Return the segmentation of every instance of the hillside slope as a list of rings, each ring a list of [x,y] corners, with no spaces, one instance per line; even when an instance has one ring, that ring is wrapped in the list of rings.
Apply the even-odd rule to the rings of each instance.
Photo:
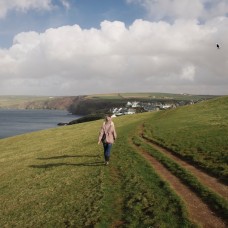
[[[0,108],[11,109],[46,109],[67,110],[72,113],[78,115],[85,115],[99,112],[103,113],[108,111],[110,108],[117,107],[125,106],[127,101],[131,100],[144,101],[173,101],[177,100],[182,101],[197,101],[212,98],[216,96],[202,95],[174,94],[159,93],[123,93],[119,94],[105,94],[89,95],[67,96],[58,97],[36,96],[0,96]]]
[[[159,175],[157,170],[132,146],[131,139],[139,134],[138,130],[144,125],[145,135],[165,144],[167,139],[167,146],[174,142],[169,137],[174,134],[173,138],[182,137],[182,129],[189,129],[185,133],[189,137],[196,127],[204,122],[204,127],[209,125],[208,131],[204,131],[200,134],[204,141],[207,139],[209,130],[219,129],[227,124],[226,114],[222,111],[227,107],[227,98],[224,98],[170,111],[163,111],[156,113],[147,113],[120,117],[114,119],[118,135],[117,142],[113,145],[110,166],[104,166],[102,146],[97,145],[98,132],[102,124],[101,120],[37,132],[0,140],[0,161],[1,165],[0,182],[0,209],[1,213],[0,222],[0,227],[130,227],[195,227],[198,221],[189,217],[189,212],[184,200],[175,191],[166,180]],[[217,124],[211,129],[209,124],[215,116]],[[189,143],[183,144],[181,148],[186,147],[186,152],[190,148]],[[205,113],[205,118],[201,117],[200,113]],[[210,149],[214,145],[208,143]],[[216,154],[215,160],[219,159]],[[211,114],[207,115],[209,109]],[[192,120],[190,124],[188,119]]]
[[[77,103],[77,101],[81,99],[81,96],[62,97],[58,97],[32,96],[0,96],[0,108],[11,109],[50,109],[63,110],[67,110],[72,103]]]
[[[139,155],[132,150],[131,146],[127,144],[129,134],[134,131],[136,125],[149,115],[148,114],[122,117],[115,120],[118,136],[118,141],[113,147],[110,167],[104,166],[102,147],[97,145],[98,134],[102,121],[96,121],[92,123],[86,123],[37,132],[0,140],[0,156],[1,166],[0,207],[1,213],[0,226],[31,227],[78,227],[95,226],[108,227],[122,224],[136,226],[140,224],[148,225],[153,224],[172,224],[176,226],[187,227],[191,226],[184,208],[180,200]]]
[[[194,105],[184,107],[173,110],[165,111],[161,113],[158,113],[151,118],[145,125],[146,130],[145,134],[159,144],[171,150],[175,153],[196,164],[200,167],[219,177],[221,180],[228,181],[228,166],[227,168],[228,159],[227,155],[228,151],[228,97],[226,96],[199,103]]]

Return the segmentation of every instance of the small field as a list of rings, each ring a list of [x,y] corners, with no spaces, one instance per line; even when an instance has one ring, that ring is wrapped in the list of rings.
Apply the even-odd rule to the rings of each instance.
[[[90,95],[86,96],[86,99],[106,99],[110,100],[127,99],[148,100],[194,100],[209,99],[214,97],[216,96],[204,95],[199,95],[183,94],[179,94],[159,93],[113,93],[111,94],[100,94]]]
[[[119,117],[114,119],[118,135],[118,138],[112,149],[111,161],[109,166],[104,166],[102,146],[97,144],[97,138],[102,122],[101,120],[32,133],[0,140],[0,161],[1,165],[0,180],[0,209],[1,213],[0,222],[0,227],[162,227],[208,227],[208,223],[214,227],[226,227],[228,214],[227,185],[224,180],[226,176],[227,162],[223,156],[227,151],[227,142],[217,143],[224,134],[227,138],[227,118],[228,98],[225,97],[170,111],[163,111],[155,113],[148,113]],[[204,182],[200,179],[201,175],[207,175],[207,179],[214,178],[213,189],[208,182]],[[194,149],[198,148],[202,141],[206,147],[199,152]],[[219,184],[223,190],[219,192]],[[193,197],[188,201],[189,194]],[[217,134],[221,130],[223,134]]]
[[[22,105],[27,102],[40,101],[48,100],[50,98],[48,97],[31,96],[0,96],[0,108],[9,108],[20,107],[20,105]]]

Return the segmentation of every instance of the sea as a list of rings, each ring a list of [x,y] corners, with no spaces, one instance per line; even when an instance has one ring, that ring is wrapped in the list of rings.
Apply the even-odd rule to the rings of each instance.
[[[58,127],[58,123],[67,123],[73,120],[80,118],[82,116],[72,115],[66,111],[60,110],[26,110],[6,109],[0,109],[0,139],[1,139],[22,134],[41,130],[46,129]]]

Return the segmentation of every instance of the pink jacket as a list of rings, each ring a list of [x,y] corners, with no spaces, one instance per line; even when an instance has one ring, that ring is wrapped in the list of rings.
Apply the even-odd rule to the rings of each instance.
[[[98,140],[100,143],[104,133],[106,134],[106,139],[107,143],[112,143],[110,144],[114,143],[115,139],[116,141],[117,136],[114,124],[111,120],[110,122],[104,122],[102,126],[99,134],[99,138]]]

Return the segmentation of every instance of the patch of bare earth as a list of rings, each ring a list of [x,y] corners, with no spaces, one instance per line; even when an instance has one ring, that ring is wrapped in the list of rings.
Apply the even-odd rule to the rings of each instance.
[[[151,164],[156,171],[160,177],[170,184],[171,188],[181,197],[185,204],[188,211],[190,220],[195,223],[203,227],[208,228],[225,228],[226,226],[225,222],[220,218],[212,211],[211,210],[208,205],[203,202],[196,194],[196,193],[191,190],[188,186],[184,184],[164,166],[147,152],[138,147],[136,147],[138,152]]]
[[[209,188],[213,191],[217,193],[226,199],[228,199],[228,186],[222,183],[216,178],[211,176],[190,164],[180,158],[176,156],[170,151],[166,149],[161,146],[157,145],[156,143],[151,140],[146,139],[147,142],[155,149],[164,154],[168,157],[170,158],[183,167],[187,170],[188,170],[198,178],[200,182],[207,186]]]

